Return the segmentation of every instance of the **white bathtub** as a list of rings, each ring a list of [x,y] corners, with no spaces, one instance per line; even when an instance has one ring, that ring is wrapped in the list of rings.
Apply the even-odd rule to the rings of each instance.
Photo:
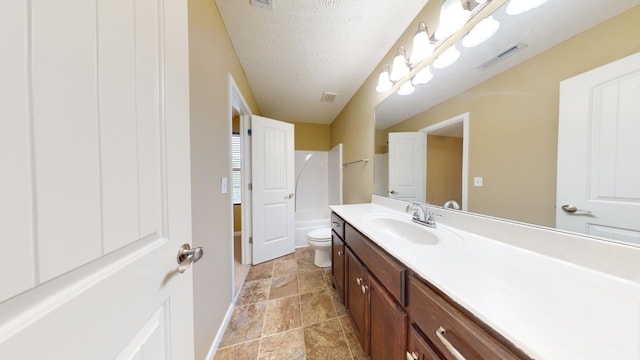
[[[307,234],[312,230],[325,227],[330,227],[330,212],[328,208],[326,209],[322,209],[299,211],[295,213],[295,243],[296,247],[303,247],[308,246],[307,240]]]

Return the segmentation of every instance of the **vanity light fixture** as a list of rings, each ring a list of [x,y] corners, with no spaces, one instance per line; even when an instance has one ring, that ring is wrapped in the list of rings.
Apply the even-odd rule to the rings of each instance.
[[[495,34],[501,24],[491,16],[489,16],[480,22],[463,38],[462,45],[467,48],[476,46],[482,43],[488,39]]]
[[[414,36],[413,39],[412,54],[411,52],[410,62],[413,67],[423,60],[433,52],[435,46],[431,43],[425,22],[419,22],[418,30]]]
[[[454,44],[446,50],[435,59],[432,66],[437,69],[441,69],[451,65],[460,57],[460,53],[457,49],[456,45]]]
[[[401,46],[398,53],[394,59],[392,64],[390,76],[390,81],[397,81],[401,79],[409,73],[410,69],[408,65],[404,46]]]
[[[419,85],[428,83],[433,77],[433,75],[430,70],[430,69],[429,65],[421,70],[413,77],[412,82],[413,85]]]
[[[528,11],[538,7],[545,3],[548,0],[511,0],[505,12],[510,15],[517,15]]]
[[[440,10],[440,14],[438,27],[435,33],[435,38],[439,40],[444,40],[453,34],[458,30],[469,20],[471,12],[464,9],[461,0],[445,0]]]
[[[415,90],[415,88],[412,84],[411,81],[405,81],[400,87],[397,92],[398,95],[408,95],[412,94]]]
[[[389,72],[389,66],[385,64],[382,71],[379,75],[378,83],[376,89],[377,92],[382,93],[386,92],[392,88],[393,84],[390,79]]]

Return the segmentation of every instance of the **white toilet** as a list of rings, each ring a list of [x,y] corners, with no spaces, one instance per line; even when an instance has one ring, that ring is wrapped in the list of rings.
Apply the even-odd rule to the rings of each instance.
[[[315,250],[314,260],[314,264],[319,267],[327,267],[331,266],[331,228],[329,227],[327,228],[321,228],[310,231],[307,235],[307,241],[310,247]]]

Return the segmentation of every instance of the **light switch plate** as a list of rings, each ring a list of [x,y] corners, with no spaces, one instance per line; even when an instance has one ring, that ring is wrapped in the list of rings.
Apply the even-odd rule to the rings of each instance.
[[[221,180],[221,194],[225,194],[228,193],[228,178],[224,177],[222,177]]]
[[[482,187],[483,185],[483,178],[481,177],[474,177],[474,187]]]

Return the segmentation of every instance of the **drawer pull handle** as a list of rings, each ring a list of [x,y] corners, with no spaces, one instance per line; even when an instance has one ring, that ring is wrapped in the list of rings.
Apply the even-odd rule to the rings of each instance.
[[[417,353],[413,352],[409,352],[407,351],[406,355],[406,359],[409,360],[419,360]]]
[[[361,285],[362,292],[365,293],[366,293],[366,292],[368,288],[369,287],[365,285]]]
[[[362,285],[362,281],[363,279],[359,277],[355,279],[357,280],[356,281],[358,285]]]
[[[465,360],[465,358],[446,338],[446,331],[443,327],[439,327],[435,332],[440,341],[441,341],[453,356],[455,359],[460,360]]]
[[[337,252],[338,256],[342,256],[343,255],[343,251],[342,250],[338,250]]]
[[[339,222],[334,222],[336,221],[332,222],[332,226],[335,228],[338,228],[340,224]]]

